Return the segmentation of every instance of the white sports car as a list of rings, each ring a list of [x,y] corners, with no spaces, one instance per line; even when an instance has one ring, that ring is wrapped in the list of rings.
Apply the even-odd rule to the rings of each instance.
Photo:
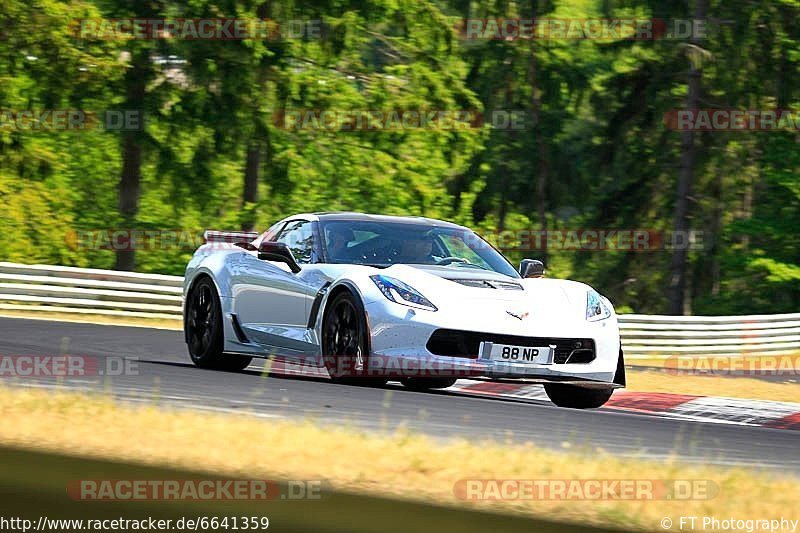
[[[614,389],[626,386],[617,317],[610,302],[589,286],[575,281],[545,278],[541,261],[523,259],[519,273],[496,248],[467,228],[447,222],[418,217],[399,217],[349,213],[318,213],[289,216],[262,233],[206,231],[206,243],[197,250],[187,266],[184,284],[184,332],[192,361],[199,367],[233,370],[245,369],[253,357],[266,357],[325,369],[334,380],[375,384],[397,379],[411,389],[447,388],[461,376],[542,381],[548,396],[556,405],[576,408],[599,407],[609,399]]]

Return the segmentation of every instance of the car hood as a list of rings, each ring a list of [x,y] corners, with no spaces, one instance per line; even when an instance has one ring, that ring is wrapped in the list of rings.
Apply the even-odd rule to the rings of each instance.
[[[585,320],[587,293],[592,288],[584,283],[568,280],[545,278],[521,279],[476,269],[400,265],[394,265],[379,272],[384,275],[394,277],[414,287],[441,309],[448,309],[463,311],[469,310],[479,314],[510,314],[534,317]]]
[[[516,278],[489,271],[472,268],[429,265],[411,265],[399,264],[384,268],[361,265],[320,265],[320,269],[309,269],[299,275],[306,277],[320,277],[313,285],[320,285],[327,280],[334,283],[347,279],[354,281],[360,288],[366,302],[383,300],[383,296],[369,279],[370,275],[378,274],[395,278],[411,286],[421,293],[442,311],[475,316],[505,316],[509,313],[551,321],[574,320],[585,320],[587,293],[592,288],[584,283],[569,280],[549,278]]]

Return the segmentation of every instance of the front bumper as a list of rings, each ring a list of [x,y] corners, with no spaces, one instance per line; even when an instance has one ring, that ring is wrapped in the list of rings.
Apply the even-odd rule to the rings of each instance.
[[[418,377],[484,377],[500,379],[523,379],[565,382],[591,386],[613,386],[620,349],[619,331],[615,315],[600,322],[559,319],[555,317],[533,317],[529,320],[520,320],[483,308],[472,313],[460,310],[458,314],[417,310],[391,302],[375,301],[366,305],[371,337],[370,371],[376,375]],[[527,346],[553,346],[549,353],[525,362],[490,360],[491,343]],[[432,342],[447,331],[454,339],[449,353],[445,344]],[[464,343],[456,350],[458,335],[465,337]],[[576,358],[574,342],[581,344]],[[586,345],[591,344],[590,354]]]

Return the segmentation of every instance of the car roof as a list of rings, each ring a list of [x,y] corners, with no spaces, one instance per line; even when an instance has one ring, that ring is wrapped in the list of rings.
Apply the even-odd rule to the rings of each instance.
[[[341,212],[317,212],[312,214],[320,221],[361,221],[384,222],[418,224],[422,224],[433,227],[445,227],[459,229],[467,229],[460,225],[436,219],[418,216],[404,216],[382,215],[343,211]]]

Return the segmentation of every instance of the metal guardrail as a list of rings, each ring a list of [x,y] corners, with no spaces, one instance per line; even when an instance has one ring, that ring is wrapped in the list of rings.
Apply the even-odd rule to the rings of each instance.
[[[0,262],[0,311],[37,311],[175,320],[181,317],[182,277],[44,265],[28,265]],[[669,355],[757,355],[800,352],[800,313],[793,314],[707,317],[694,316],[621,315],[619,319],[624,349],[627,357],[642,358]]]
[[[705,316],[668,316],[628,314],[619,316],[620,328],[626,356],[697,355],[775,355],[800,352],[800,313],[789,314],[709,317]]]
[[[182,277],[44,265],[25,265],[0,261],[0,310],[47,311],[51,312],[159,319],[180,319],[181,313]]]

